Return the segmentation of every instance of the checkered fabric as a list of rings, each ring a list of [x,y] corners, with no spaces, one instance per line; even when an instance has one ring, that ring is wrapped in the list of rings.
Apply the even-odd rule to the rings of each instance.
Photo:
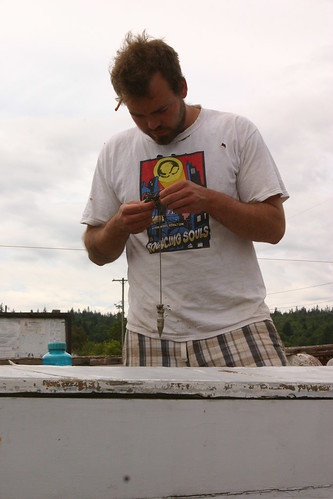
[[[272,321],[267,320],[248,325],[239,329],[207,339],[184,342],[176,342],[164,339],[152,338],[127,330],[123,350],[123,363],[127,366],[172,367],[235,367],[286,366],[287,362],[282,341]]]

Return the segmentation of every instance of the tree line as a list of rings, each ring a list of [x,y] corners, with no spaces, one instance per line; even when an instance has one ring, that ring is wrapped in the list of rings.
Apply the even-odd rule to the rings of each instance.
[[[299,346],[307,346],[318,345],[333,344],[333,308],[320,309],[316,307],[309,310],[302,308],[283,313],[277,310],[272,314],[272,318],[281,337],[286,347]]]
[[[121,313],[111,314],[104,314],[94,311],[89,310],[77,311],[71,310],[72,334],[72,353],[83,356],[116,355],[121,355],[122,346]],[[276,309],[271,315],[278,331],[286,347],[297,346],[307,346],[314,345],[333,344],[333,308],[320,309],[317,307],[310,310],[303,308],[288,311],[284,313]],[[126,318],[124,324],[126,328]]]
[[[73,309],[69,311],[72,327],[72,353],[81,356],[121,355],[122,349],[122,318],[120,312],[114,314],[110,313],[104,314],[91,310],[87,309],[75,311]],[[312,309],[300,308],[292,309],[287,312],[282,312],[276,309],[271,315],[278,331],[286,347],[310,346],[319,345],[333,344],[333,308],[318,309],[318,306]],[[0,312],[7,312],[7,307],[0,302]],[[126,328],[126,317],[123,326]]]
[[[106,314],[90,310],[76,311],[70,310],[71,318],[72,340],[72,353],[81,356],[119,355],[122,353],[122,318],[120,312],[114,314],[110,313]],[[126,327],[126,318],[124,322],[124,327]]]

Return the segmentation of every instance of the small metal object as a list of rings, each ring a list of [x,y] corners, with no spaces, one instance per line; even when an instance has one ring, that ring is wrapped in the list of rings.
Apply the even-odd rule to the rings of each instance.
[[[161,302],[160,304],[156,305],[157,311],[157,328],[160,338],[162,335],[162,334],[164,327],[164,306]]]
[[[152,193],[146,193],[144,197],[144,202],[147,203],[152,201],[156,204],[155,205],[159,212],[161,208],[160,198],[159,197],[159,192],[155,193],[151,192]]]

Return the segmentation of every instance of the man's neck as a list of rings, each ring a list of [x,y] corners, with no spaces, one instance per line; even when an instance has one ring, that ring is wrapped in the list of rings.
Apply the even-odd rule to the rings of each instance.
[[[196,120],[198,117],[201,111],[201,106],[199,105],[190,105],[186,104],[186,114],[185,125],[185,129],[189,128]]]

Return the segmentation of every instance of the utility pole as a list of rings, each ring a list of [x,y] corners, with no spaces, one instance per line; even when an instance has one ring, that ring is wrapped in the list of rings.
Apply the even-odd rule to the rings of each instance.
[[[113,279],[113,282],[121,282],[122,286],[122,291],[121,310],[122,308],[121,317],[121,345],[123,349],[124,335],[124,286],[127,281],[127,280],[123,278],[121,279]]]

